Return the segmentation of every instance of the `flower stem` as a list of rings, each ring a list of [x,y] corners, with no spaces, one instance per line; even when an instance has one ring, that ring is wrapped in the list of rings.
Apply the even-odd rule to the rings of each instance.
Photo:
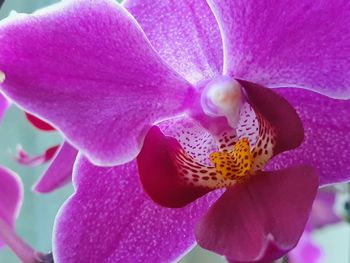
[[[0,239],[8,245],[11,250],[12,250],[23,263],[31,263],[48,262],[45,255],[41,253],[36,251],[28,244],[21,238],[17,235],[13,229],[0,217]]]

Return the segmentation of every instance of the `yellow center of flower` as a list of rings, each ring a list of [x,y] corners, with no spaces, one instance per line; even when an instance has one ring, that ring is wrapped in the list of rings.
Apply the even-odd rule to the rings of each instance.
[[[196,152],[195,149],[205,149],[206,142],[208,138],[204,136],[202,141],[197,138],[194,141],[194,145],[189,144],[190,140],[187,138],[182,140],[184,148],[174,152],[173,158],[178,170],[179,177],[185,185],[192,187],[198,187],[214,189],[229,187],[237,183],[242,183],[246,182],[254,175],[262,171],[266,164],[274,156],[274,150],[277,140],[277,134],[275,129],[260,113],[255,113],[252,107],[246,103],[240,112],[240,119],[237,129],[227,130],[216,136],[216,148],[206,149],[205,152]]]
[[[222,152],[214,152],[210,154],[210,160],[214,165],[217,173],[221,175],[222,179],[227,180],[237,180],[241,179],[247,175],[250,171],[252,167],[253,163],[253,156],[251,152],[249,142],[247,138],[243,138],[236,142],[231,152],[224,151]]]

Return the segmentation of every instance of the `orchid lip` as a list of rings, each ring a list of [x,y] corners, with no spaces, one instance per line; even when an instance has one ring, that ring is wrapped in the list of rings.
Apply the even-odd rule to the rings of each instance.
[[[276,141],[276,132],[274,126],[269,123],[258,111],[257,113],[248,102],[244,102],[238,107],[239,113],[236,128],[229,127],[223,132],[219,134],[212,134],[213,145],[208,148],[203,146],[199,136],[194,135],[193,130],[185,128],[181,134],[174,135],[179,143],[172,147],[171,153],[172,159],[175,164],[181,183],[186,186],[213,189],[226,188],[238,183],[242,183],[246,182],[254,175],[262,171],[268,161],[272,158]],[[207,143],[208,137],[204,135],[203,144]],[[173,146],[173,141],[168,143]],[[211,88],[211,83],[207,87]],[[234,83],[230,79],[230,83]]]
[[[201,95],[201,105],[203,110],[205,114],[212,117],[216,117],[225,116],[230,126],[234,128],[237,126],[239,119],[239,113],[242,102],[242,87],[240,83],[234,79],[226,76],[221,76],[214,79],[207,84],[204,89]]]

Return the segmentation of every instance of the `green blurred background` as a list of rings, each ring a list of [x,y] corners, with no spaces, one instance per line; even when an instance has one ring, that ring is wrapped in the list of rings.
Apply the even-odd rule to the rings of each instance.
[[[8,167],[19,174],[23,181],[25,193],[25,198],[22,210],[17,223],[17,230],[20,235],[35,248],[41,251],[49,251],[51,248],[51,236],[54,219],[57,212],[60,206],[73,190],[72,186],[67,186],[51,194],[41,195],[32,192],[31,188],[34,183],[46,168],[46,166],[32,168],[18,165],[15,160],[16,148],[20,143],[27,152],[34,154],[40,154],[48,147],[56,144],[62,140],[57,133],[49,133],[41,132],[32,127],[26,120],[22,111],[12,106],[7,114],[0,127],[0,165]],[[324,247],[326,257],[323,263],[349,263],[350,256],[349,252],[350,248],[350,227],[344,223],[335,226],[331,226],[314,234],[316,241]],[[31,12],[41,7],[57,2],[53,0],[7,0],[0,12],[0,18],[6,17],[12,9],[18,12]],[[222,258],[197,248],[196,248],[180,262],[182,263],[197,262],[208,263],[225,262]],[[0,250],[0,263],[15,263],[20,262],[7,248]]]

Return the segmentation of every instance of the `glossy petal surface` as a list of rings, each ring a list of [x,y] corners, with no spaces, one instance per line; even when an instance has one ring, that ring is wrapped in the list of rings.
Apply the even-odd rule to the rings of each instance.
[[[11,171],[5,168],[0,166],[0,218],[6,222],[12,227],[14,227],[16,218],[17,217],[22,203],[23,193],[22,185],[20,179]],[[4,245],[0,239],[0,248]]]
[[[0,39],[1,43],[0,60],[0,69],[7,76],[1,87],[4,92],[20,106],[53,125],[64,133],[68,141],[95,163],[106,165],[126,163],[136,157],[142,144],[143,138],[151,124],[156,121],[180,112],[187,108],[187,98],[192,89],[187,82],[165,64],[151,46],[140,28],[128,12],[112,0],[78,0],[74,1],[63,1],[49,8],[42,9],[33,15],[20,15],[2,21],[0,25]]]
[[[195,244],[193,233],[195,223],[209,207],[213,200],[212,196],[207,196],[182,209],[170,209],[159,206],[149,199],[140,185],[135,162],[132,162],[122,166],[107,168],[96,167],[89,163],[86,159],[80,158],[75,167],[75,175],[74,180],[76,188],[76,192],[61,209],[56,220],[54,235],[54,248],[55,262],[59,263],[94,262],[170,262],[175,260]]]
[[[196,230],[198,244],[205,248],[226,256],[233,262],[269,262],[279,257],[294,247],[298,241],[304,229],[318,186],[318,179],[314,171],[309,167],[301,166],[278,171],[260,174],[254,177],[246,184],[238,184],[229,188],[211,208],[198,224]]]
[[[298,113],[304,126],[305,132],[305,139],[301,146],[291,151],[281,154],[271,161],[270,167],[276,169],[298,164],[309,164],[317,168],[320,176],[320,184],[322,185],[339,182],[350,181],[349,151],[350,137],[350,124],[349,120],[350,112],[350,100],[338,100],[329,98],[316,93],[300,89],[285,88],[283,89],[278,89],[278,93],[284,96],[294,107]]]
[[[336,98],[350,98],[350,15],[350,2],[342,0],[329,1],[325,0],[316,1],[312,0],[283,1],[263,0],[209,0],[220,25],[224,44],[224,73],[234,77],[247,80],[270,87],[295,87],[306,88]]]
[[[72,171],[73,167],[78,151],[68,143],[64,142],[60,148],[49,166],[42,176],[35,185],[33,189],[37,192],[44,193],[48,193],[53,191],[63,186],[71,181],[72,177]]]
[[[222,72],[222,62],[223,58],[221,37],[216,20],[206,1],[200,0],[181,0],[177,1],[169,0],[160,0],[156,1],[150,0],[128,0],[124,2],[124,6],[130,11],[140,24],[153,46],[164,60],[174,69],[191,83],[196,83],[201,80],[214,77]]]

